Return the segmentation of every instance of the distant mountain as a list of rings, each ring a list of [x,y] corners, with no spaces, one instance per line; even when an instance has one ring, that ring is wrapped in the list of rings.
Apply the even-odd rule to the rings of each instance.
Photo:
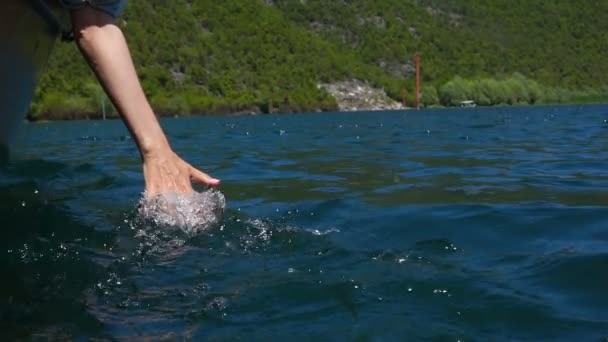
[[[494,76],[519,72],[530,78],[549,85],[582,86],[599,86],[608,84],[608,2],[517,0],[504,1],[456,0],[423,0],[415,1],[393,0],[371,1],[362,0],[344,1],[285,1],[275,1],[277,7],[291,20],[330,41],[342,43],[352,49],[366,63],[388,65],[387,71],[399,70],[398,66],[410,61],[414,52],[419,51],[425,58],[425,80],[435,82],[446,81],[456,75],[464,77]]]
[[[465,97],[489,99],[486,104],[569,101],[591,96],[600,97],[608,94],[608,1],[474,0],[250,0],[170,0],[155,1],[131,0],[126,14],[118,21],[127,36],[145,89],[158,112],[164,114],[196,114],[246,111],[299,111],[336,109],[336,101],[319,84],[354,79],[365,81],[371,86],[382,88],[394,99],[402,99],[404,86],[411,102],[413,95],[413,59],[416,52],[422,55],[426,104],[450,105]],[[73,44],[61,43],[58,47],[40,84],[30,118],[61,118],[93,116],[100,111],[101,91]],[[500,83],[497,89],[508,93],[503,100],[490,94],[489,81]],[[447,92],[462,90],[457,96]]]

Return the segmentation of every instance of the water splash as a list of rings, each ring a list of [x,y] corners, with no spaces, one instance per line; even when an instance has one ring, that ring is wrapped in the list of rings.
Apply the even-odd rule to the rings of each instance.
[[[180,230],[191,236],[195,235],[206,230],[213,225],[218,223],[222,219],[225,206],[225,197],[221,192],[214,190],[209,190],[204,192],[176,193],[164,193],[155,195],[151,197],[145,197],[140,200],[138,212],[140,218],[146,223],[150,223],[157,227]]]

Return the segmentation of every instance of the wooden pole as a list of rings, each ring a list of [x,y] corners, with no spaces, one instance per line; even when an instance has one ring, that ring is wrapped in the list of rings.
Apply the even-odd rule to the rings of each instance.
[[[102,108],[102,112],[103,120],[106,120],[106,110],[105,99],[105,95],[102,94],[101,96]]]
[[[420,107],[421,89],[420,90],[421,85],[420,78],[420,55],[418,52],[415,57],[416,75],[416,86],[415,101],[416,107],[419,111]]]

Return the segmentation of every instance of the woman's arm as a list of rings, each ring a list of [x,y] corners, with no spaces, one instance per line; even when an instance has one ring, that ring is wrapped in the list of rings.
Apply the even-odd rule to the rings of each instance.
[[[191,180],[218,187],[220,181],[194,168],[174,153],[140,85],[125,38],[119,27],[114,24],[114,19],[108,14],[88,5],[71,12],[74,35],[79,48],[117,109],[137,143],[143,162],[146,194],[151,195],[161,192],[187,192],[192,190]]]

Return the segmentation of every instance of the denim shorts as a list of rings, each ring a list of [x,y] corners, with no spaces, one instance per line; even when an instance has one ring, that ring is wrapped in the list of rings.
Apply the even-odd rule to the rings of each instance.
[[[88,4],[95,8],[105,12],[109,14],[115,18],[119,17],[123,12],[126,6],[127,0],[58,0],[66,9],[70,10],[74,10],[82,7]]]

